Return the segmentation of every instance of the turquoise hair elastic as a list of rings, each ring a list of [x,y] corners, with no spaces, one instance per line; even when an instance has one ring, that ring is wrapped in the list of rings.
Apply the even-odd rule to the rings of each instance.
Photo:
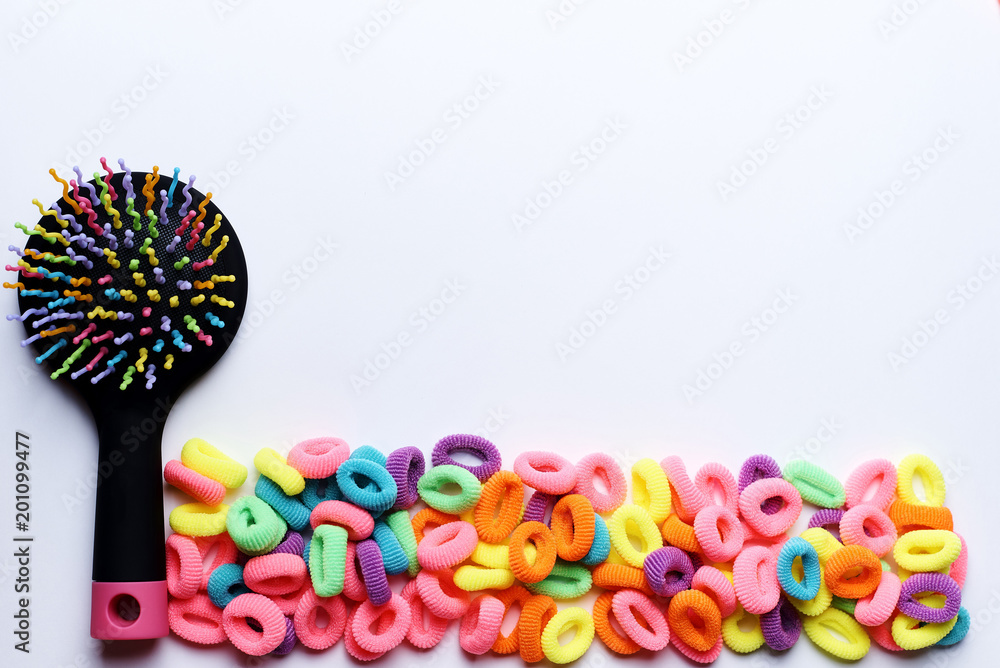
[[[279,485],[266,476],[262,475],[258,478],[254,491],[255,495],[266,503],[280,515],[292,529],[301,530],[308,526],[311,510],[296,497],[286,495]]]
[[[951,646],[963,640],[968,633],[971,627],[971,616],[966,608],[960,607],[955,625],[947,635],[936,643],[937,646]]]
[[[388,575],[393,575],[408,571],[410,564],[409,559],[392,529],[385,521],[380,519],[375,522],[372,537],[376,542],[380,549],[385,570]]]
[[[349,459],[361,459],[371,461],[376,463],[381,467],[385,468],[387,464],[387,456],[377,449],[369,445],[363,445],[355,450],[350,454]]]
[[[353,456],[341,464],[336,473],[337,484],[345,499],[351,503],[370,512],[374,515],[378,515],[392,507],[396,501],[398,490],[395,480],[383,465],[369,459],[357,458]]]
[[[408,561],[408,574],[414,578],[420,569],[417,557],[417,542],[412,524],[409,515],[406,510],[399,510],[386,515],[385,522],[392,531]]]
[[[605,521],[601,516],[595,513],[594,536],[593,542],[588,553],[584,557],[580,559],[578,563],[587,566],[596,566],[604,562],[609,556],[611,547],[610,534]]]
[[[338,487],[336,481],[336,476],[335,474],[327,478],[321,479],[306,479],[304,490],[300,495],[301,502],[311,511],[321,502],[329,500],[342,500],[343,496]]]
[[[207,592],[212,604],[223,610],[234,598],[242,594],[251,593],[250,589],[245,585],[243,577],[243,567],[234,563],[221,565],[212,572],[208,581]]]
[[[777,572],[779,583],[788,596],[803,601],[811,600],[818,594],[822,575],[817,551],[809,542],[800,537],[794,537],[785,542],[780,551],[777,562]],[[792,571],[793,563],[796,558],[801,558],[804,576],[801,582],[795,579]]]

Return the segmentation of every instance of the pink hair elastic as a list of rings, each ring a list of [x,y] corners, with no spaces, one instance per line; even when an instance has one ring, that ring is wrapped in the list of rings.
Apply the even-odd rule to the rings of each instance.
[[[374,653],[384,653],[393,649],[401,643],[410,627],[412,619],[410,604],[398,594],[393,594],[385,605],[376,606],[369,600],[363,601],[358,607],[351,627],[354,639],[361,648]],[[373,634],[369,628],[378,621],[378,632]]]
[[[707,651],[698,651],[688,645],[671,629],[670,635],[671,643],[679,652],[692,661],[697,663],[708,664],[712,663],[718,658],[721,653],[723,645],[723,639],[721,634],[713,647]]]
[[[735,560],[733,568],[733,582],[737,598],[747,612],[758,615],[771,611],[779,602],[781,590],[777,575],[777,556],[774,551],[762,546],[754,546],[743,551]],[[757,482],[764,482],[771,479],[764,479]]]
[[[438,527],[426,535],[417,547],[417,558],[421,567],[433,571],[438,571],[458,565],[472,554],[478,544],[478,534],[474,525],[464,521],[459,520],[450,522]]]
[[[202,560],[198,545],[194,538],[175,533],[170,535],[166,541],[166,578],[168,591],[171,596],[177,599],[188,599],[194,596],[201,588],[202,580]]]
[[[714,600],[718,607],[723,618],[727,617],[736,611],[737,600],[734,586],[726,576],[717,568],[708,565],[699,567],[692,578],[691,588],[704,593]]]
[[[353,624],[357,610],[361,606],[357,606],[349,612],[346,622],[344,636],[345,646],[349,654],[356,659],[362,661],[373,661],[383,656],[385,652],[371,652],[363,648],[358,644],[353,632]]]
[[[612,599],[612,611],[618,623],[630,639],[642,648],[653,651],[663,650],[670,642],[670,630],[665,616],[653,603],[651,599],[640,591],[632,589],[623,589],[616,592]]]
[[[337,469],[350,455],[350,449],[345,440],[332,437],[322,437],[305,440],[295,445],[289,452],[287,458],[287,463],[299,472],[305,479],[322,479],[327,478],[335,474]]]
[[[765,537],[776,537],[790,529],[800,515],[802,508],[802,499],[798,491],[791,483],[779,478],[764,478],[753,483],[744,489],[739,499],[740,513],[745,522],[755,531]],[[772,514],[766,514],[761,507],[767,500],[779,496],[784,502],[784,506]]]
[[[345,573],[343,595],[353,601],[360,602],[368,599],[368,593],[358,569],[359,564],[356,555],[356,543],[352,542],[348,542],[345,560]]]
[[[593,453],[585,456],[576,464],[576,483],[574,491],[588,498],[593,506],[595,511],[601,513],[612,512],[624,503],[627,493],[627,481],[621,469],[611,456],[604,453]],[[594,484],[594,477],[599,477],[607,489],[607,493],[599,493]]]
[[[708,505],[696,514],[694,525],[695,534],[705,556],[715,562],[727,562],[733,559],[739,554],[743,547],[745,537],[742,525],[735,511],[724,505]]]
[[[513,469],[526,485],[546,494],[559,495],[570,493],[576,485],[576,474],[574,465],[568,460],[561,456],[552,452],[530,451],[518,455],[513,464]]]
[[[961,551],[955,561],[951,564],[948,575],[961,587],[963,587],[966,579],[968,566],[968,549],[965,539],[955,531],[961,542]]]
[[[676,494],[679,501],[674,510],[685,523],[691,523],[698,512],[708,505],[708,500],[702,492],[689,478],[684,464],[680,457],[673,455],[667,457],[661,461],[661,466],[666,473],[672,488]]]
[[[345,603],[340,596],[324,598],[318,596],[311,586],[306,588],[300,599],[294,614],[294,625],[296,634],[303,645],[315,650],[322,650],[333,646],[343,635],[346,623],[347,612]],[[320,609],[324,611],[327,617],[327,624],[323,627],[319,627],[316,623]]]
[[[454,583],[454,573],[450,568],[435,572],[423,570],[417,575],[415,582],[417,591],[428,611],[443,619],[455,619],[460,617],[468,610],[470,603],[468,592],[458,588]]]
[[[694,484],[704,497],[708,506],[715,505],[713,490],[717,487],[722,491],[722,501],[721,505],[731,510],[734,514],[738,513],[738,500],[740,493],[738,489],[736,480],[731,472],[721,463],[711,462],[701,467],[696,474]]]
[[[891,630],[895,617],[900,613],[894,612],[889,619],[884,624],[866,629],[873,640],[886,650],[894,652],[900,652],[905,651],[895,641],[892,635]]]
[[[499,636],[505,609],[504,603],[492,595],[483,595],[476,598],[471,604],[460,625],[459,642],[463,650],[475,655],[481,655],[489,651]]]
[[[171,460],[165,465],[163,475],[166,482],[200,502],[210,506],[216,506],[224,501],[226,490],[222,484],[185,466],[179,460]]]
[[[374,530],[374,520],[368,512],[347,502],[336,500],[328,500],[320,503],[313,509],[310,518],[310,525],[314,529],[321,524],[334,524],[347,528],[349,541],[357,542],[369,538]]]
[[[887,509],[892,501],[896,492],[897,482],[897,469],[891,462],[885,459],[874,459],[863,463],[850,473],[844,486],[846,500],[845,504],[848,509],[863,503],[874,506],[883,511]],[[865,495],[869,487],[876,481],[880,481],[873,496],[865,501]]]
[[[308,574],[305,563],[301,556],[284,553],[273,553],[261,556],[253,557],[245,565],[243,574],[244,582],[253,592],[270,596],[275,596],[294,593],[300,590],[305,582]]]
[[[447,629],[450,620],[444,619],[428,611],[418,593],[415,580],[410,580],[404,587],[400,595],[409,604],[411,612],[411,624],[406,635],[407,640],[418,649],[428,649],[437,645],[443,637]],[[427,627],[422,626],[426,615],[428,623]]]
[[[855,619],[860,623],[868,627],[877,627],[887,622],[895,610],[899,600],[902,586],[900,579],[896,574],[890,571],[883,571],[879,584],[874,592],[858,600],[855,607]]]
[[[262,656],[275,650],[284,641],[287,629],[285,619],[279,608],[268,598],[259,594],[249,593],[239,595],[227,605],[222,614],[222,624],[229,639],[240,651],[253,656]],[[253,619],[262,630],[257,632],[247,623]]]
[[[839,533],[842,541],[845,545],[856,544],[867,548],[874,552],[879,558],[891,551],[898,537],[895,525],[885,512],[874,505],[864,504],[858,504],[845,512],[841,520]]]
[[[307,575],[300,589],[284,594],[272,595],[268,596],[279,608],[285,616],[289,616],[294,615],[302,598],[306,591],[312,588],[312,584]]]
[[[178,636],[190,642],[206,645],[220,644],[228,638],[222,624],[223,612],[213,604],[207,594],[201,593],[186,599],[173,598],[169,603],[167,612],[169,627]]]
[[[202,569],[200,590],[207,590],[209,577],[214,570],[223,564],[236,563],[237,559],[241,556],[237,547],[227,531],[214,536],[200,537],[195,538],[200,554],[200,559],[203,564],[205,560],[215,549],[215,555],[210,565]]]

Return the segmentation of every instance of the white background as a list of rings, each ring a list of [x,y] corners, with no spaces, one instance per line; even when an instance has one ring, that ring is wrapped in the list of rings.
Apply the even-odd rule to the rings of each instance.
[[[681,453],[692,470],[711,460],[736,468],[751,453],[809,457],[842,478],[865,458],[923,452],[938,460],[950,483],[947,500],[972,551],[964,604],[982,624],[953,655],[934,651],[916,660],[982,666],[1000,613],[1000,584],[985,566],[1000,548],[995,533],[1000,279],[977,283],[977,271],[1000,252],[997,217],[1000,206],[1000,12],[994,0],[932,0],[584,2],[563,21],[552,23],[558,2],[405,2],[366,43],[357,37],[386,3],[246,2],[48,2],[7,0],[0,15],[2,244],[22,243],[12,223],[37,219],[31,198],[54,201],[60,190],[46,172],[53,165],[97,170],[99,156],[124,157],[132,169],[194,172],[237,228],[250,266],[251,292],[246,333],[212,372],[183,396],[166,426],[164,458],[176,458],[185,439],[199,435],[247,464],[262,446],[285,450],[300,439],[329,434],[387,450],[415,444],[427,452],[445,434],[488,429],[509,463],[520,450],[551,449],[572,457],[603,449],[623,462]],[[104,648],[88,637],[95,434],[83,405],[32,368],[18,325],[0,328],[7,472],[0,471],[7,515],[12,515],[14,430],[31,434],[34,477],[33,654],[12,651],[12,559],[0,548],[2,663],[20,665],[247,665],[233,648],[195,649],[177,639]],[[826,660],[804,637],[787,656],[722,654],[719,666],[755,666]],[[454,644],[425,656],[401,648],[385,660],[397,666],[471,663]],[[525,229],[512,221],[564,169],[573,180]],[[393,190],[385,178],[439,127],[445,140]],[[557,352],[607,299],[615,311],[572,355]],[[718,188],[771,138],[774,153],[725,199]],[[583,172],[578,151],[615,119],[624,129]],[[896,179],[902,194],[866,230],[849,228]],[[476,92],[481,77],[497,84],[460,124],[447,111]],[[650,659],[609,659],[598,640],[580,665],[642,665]],[[283,665],[344,659],[343,645],[317,656],[299,647]],[[663,268],[638,275],[651,246],[671,254]],[[767,311],[779,291],[791,292],[794,304],[774,322]],[[351,382],[370,362],[385,367],[359,392]],[[628,273],[647,280],[629,299],[615,287]],[[464,287],[441,314],[436,302],[449,280]],[[402,333],[412,341],[393,359],[375,357]],[[727,369],[709,366],[736,341],[744,347]],[[699,397],[684,396],[702,371],[715,377]],[[930,338],[918,333],[941,310],[945,321]],[[875,647],[865,665],[899,663]],[[913,158],[928,150],[935,163],[913,173]],[[420,308],[440,314],[422,330]],[[783,119],[798,112],[803,120],[792,133]],[[961,301],[955,289],[968,284],[975,298]],[[5,313],[17,310],[13,291],[6,291]],[[903,358],[904,338],[921,345]],[[476,661],[521,665],[516,657]],[[167,510],[183,499],[168,491]]]

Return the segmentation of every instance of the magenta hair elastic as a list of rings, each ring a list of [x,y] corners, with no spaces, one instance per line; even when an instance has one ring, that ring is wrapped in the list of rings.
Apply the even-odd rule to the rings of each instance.
[[[459,520],[450,522],[436,528],[425,536],[423,540],[417,545],[417,558],[421,567],[433,571],[438,571],[455,566],[471,556],[478,543],[478,535],[474,525],[464,521]]]
[[[310,518],[310,526],[314,529],[321,524],[333,524],[345,527],[348,532],[348,540],[357,542],[369,538],[374,530],[374,520],[368,512],[347,502],[336,500],[328,500],[320,503],[313,509]]]
[[[460,589],[454,584],[454,573],[450,568],[435,572],[422,570],[415,579],[417,592],[422,600],[428,611],[443,619],[455,619],[460,617],[468,610],[470,603],[468,592]]]
[[[746,523],[755,531],[765,537],[775,537],[787,531],[797,521],[802,509],[802,500],[798,491],[794,486],[782,479],[766,478],[753,483],[744,489],[739,499],[740,513]],[[763,511],[762,506],[766,500],[777,497],[784,501],[783,507],[770,516]]]
[[[358,645],[369,652],[382,653],[390,651],[401,643],[410,627],[412,619],[411,609],[407,601],[397,594],[392,594],[388,602],[382,605],[376,606],[370,600],[364,601],[358,606],[352,625],[353,636]],[[378,633],[371,633],[370,626],[383,620],[391,620],[384,629],[380,622]]]
[[[411,580],[404,587],[400,595],[410,605],[411,613],[411,624],[406,635],[407,640],[418,649],[428,649],[437,645],[443,637],[448,627],[449,620],[437,616],[427,610],[417,590],[417,584],[415,580]],[[422,624],[425,616],[428,623],[426,627]]]
[[[480,482],[484,482],[501,469],[502,463],[501,454],[494,444],[481,436],[465,434],[453,434],[438,441],[432,450],[431,461],[433,466],[448,465],[455,465],[470,471]],[[453,459],[450,454],[457,451],[466,452],[474,455],[484,462],[475,466],[463,464]]]
[[[708,505],[714,505],[714,489],[719,489],[723,495],[721,505],[731,510],[734,514],[738,513],[738,500],[740,493],[735,479],[730,471],[721,463],[712,462],[706,464],[699,469],[695,477],[695,486],[702,493]]]
[[[848,477],[844,487],[845,491],[846,507],[850,509],[862,503],[873,506],[883,511],[887,510],[895,495],[897,484],[897,469],[891,462],[885,459],[875,459],[866,462],[857,467]],[[872,498],[866,500],[864,497],[868,489],[876,481],[880,482]]]
[[[201,589],[203,562],[197,543],[194,538],[175,533],[170,535],[166,541],[166,576],[168,591],[171,596],[178,599],[187,599],[193,597]]]
[[[842,542],[846,545],[855,544],[868,548],[880,558],[891,551],[898,537],[895,525],[887,514],[874,505],[864,504],[858,504],[844,513],[840,523],[840,535]]]
[[[492,595],[483,595],[476,598],[471,604],[460,625],[459,642],[463,650],[475,655],[481,655],[489,651],[498,638],[505,611],[504,603]]]
[[[344,636],[345,646],[346,650],[351,656],[360,661],[373,661],[383,656],[384,652],[371,652],[363,648],[358,644],[353,631],[353,623],[359,606],[349,611],[346,623]]]
[[[250,558],[243,570],[244,583],[254,592],[270,596],[284,595],[299,591],[305,582],[308,575],[305,563],[301,556],[285,553],[274,553]]]
[[[627,495],[627,481],[621,469],[611,456],[605,453],[593,453],[583,457],[575,466],[576,474],[576,485],[573,491],[588,498],[597,513],[611,513],[624,503]],[[599,477],[608,491],[604,493],[599,492],[594,485],[594,477]]]
[[[178,636],[190,642],[205,645],[212,645],[224,642],[227,637],[222,624],[223,612],[213,604],[207,594],[201,593],[186,599],[170,599],[167,612],[169,628]]]
[[[874,592],[856,602],[854,618],[860,623],[869,627],[877,627],[889,620],[897,606],[900,596],[902,584],[898,575],[890,571],[882,571],[880,583]]]
[[[777,556],[774,551],[762,546],[754,546],[743,551],[735,559],[733,569],[733,583],[737,598],[747,612],[760,615],[773,609],[779,603],[781,591],[777,575]]]
[[[690,480],[683,462],[680,457],[673,455],[667,457],[661,461],[661,466],[664,470],[671,485],[680,503],[674,510],[684,522],[688,523],[692,522],[697,513],[708,504],[708,500],[698,487]]]
[[[240,651],[253,656],[262,656],[271,652],[278,648],[284,640],[287,632],[285,618],[278,607],[269,599],[263,595],[251,593],[238,596],[229,603],[223,611],[222,622],[226,634],[230,640]],[[249,620],[254,620],[261,631],[254,630],[249,624]]]
[[[177,460],[171,460],[165,465],[163,475],[166,482],[200,502],[210,506],[216,506],[224,501],[226,490],[222,484],[187,467]]]
[[[518,455],[513,464],[513,470],[522,480],[524,484],[546,494],[561,495],[570,493],[576,485],[576,474],[574,465],[568,460],[561,456],[552,452],[530,451]]]
[[[349,445],[342,439],[331,437],[321,437],[305,440],[295,445],[289,452],[287,458],[287,464],[299,472],[305,479],[323,479],[334,475],[339,467],[350,455]]]
[[[653,651],[663,650],[670,642],[670,631],[666,618],[649,597],[635,589],[623,589],[616,592],[612,598],[612,611],[617,621],[630,639],[642,648]]]
[[[734,586],[724,574],[717,568],[708,565],[697,568],[691,582],[691,588],[704,593],[714,600],[718,607],[723,618],[727,617],[736,611],[737,600]]]
[[[708,505],[696,514],[694,525],[694,531],[699,544],[706,557],[716,562],[727,562],[735,558],[738,553],[742,550],[745,537],[743,527],[735,511],[724,505]]]

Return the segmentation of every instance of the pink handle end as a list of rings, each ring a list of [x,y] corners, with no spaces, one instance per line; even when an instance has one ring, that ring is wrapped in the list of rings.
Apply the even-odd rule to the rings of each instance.
[[[91,636],[96,639],[108,640],[131,639],[153,639],[167,636],[169,632],[167,609],[168,595],[166,581],[92,583]]]

